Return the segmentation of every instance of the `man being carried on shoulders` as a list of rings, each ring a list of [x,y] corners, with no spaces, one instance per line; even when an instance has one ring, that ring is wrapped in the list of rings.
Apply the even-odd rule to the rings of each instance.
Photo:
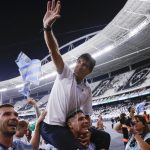
[[[68,113],[78,108],[81,108],[85,114],[90,115],[92,114],[92,93],[90,87],[88,87],[84,81],[85,77],[92,72],[96,62],[91,56],[90,54],[86,53],[78,57],[76,65],[73,72],[64,62],[59,50],[58,44],[56,39],[51,28],[53,24],[60,16],[60,0],[55,5],[55,0],[52,0],[52,2],[49,1],[47,4],[47,10],[44,17],[43,22],[44,38],[52,59],[56,68],[57,76],[50,94],[47,106],[47,114],[45,119],[41,126],[41,134],[43,138],[47,143],[51,144],[60,150],[69,150],[84,149],[82,145],[78,142],[68,129],[65,126],[66,118]]]

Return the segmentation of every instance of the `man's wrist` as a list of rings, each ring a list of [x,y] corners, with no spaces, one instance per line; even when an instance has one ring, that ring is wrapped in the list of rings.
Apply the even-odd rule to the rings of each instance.
[[[50,26],[44,26],[43,29],[43,31],[50,32],[52,31],[52,27]]]

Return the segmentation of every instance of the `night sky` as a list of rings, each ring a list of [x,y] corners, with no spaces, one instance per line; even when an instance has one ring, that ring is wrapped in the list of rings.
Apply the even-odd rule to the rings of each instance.
[[[22,51],[26,54],[32,59],[43,59],[48,53],[45,43],[43,39],[43,33],[40,31],[42,27],[42,20],[45,13],[46,9],[47,0],[11,0],[7,1],[1,1],[0,8],[0,68],[1,72],[0,77],[0,81],[10,79],[19,75],[18,68],[16,64],[15,65],[15,60],[20,52]],[[53,29],[58,40],[60,46],[69,42],[79,37],[89,33],[103,29],[115,16],[123,7],[127,0],[61,0],[61,6],[62,4],[61,13],[61,18],[54,24]]]

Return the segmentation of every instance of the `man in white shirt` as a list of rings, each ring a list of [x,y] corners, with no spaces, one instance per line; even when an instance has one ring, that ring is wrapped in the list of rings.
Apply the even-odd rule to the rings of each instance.
[[[77,59],[77,63],[73,72],[64,62],[60,53],[59,52],[58,44],[51,29],[53,24],[60,16],[60,0],[55,5],[55,0],[52,0],[52,2],[49,1],[47,4],[47,10],[45,15],[43,19],[44,32],[44,36],[46,44],[51,55],[53,61],[56,67],[57,72],[57,76],[50,94],[47,106],[47,114],[44,121],[41,126],[41,134],[44,140],[53,145],[60,150],[66,150],[83,149],[82,145],[78,142],[75,138],[65,126],[66,118],[69,112],[71,112],[79,108],[83,110],[84,114],[88,115],[92,115],[92,94],[91,90],[84,81],[85,77],[92,72],[96,62],[91,56],[91,55],[87,53],[83,54]]]

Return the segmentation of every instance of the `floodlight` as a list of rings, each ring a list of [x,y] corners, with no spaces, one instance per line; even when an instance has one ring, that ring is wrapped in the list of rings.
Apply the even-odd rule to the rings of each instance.
[[[94,58],[98,57],[103,54],[110,51],[111,50],[116,46],[112,45],[114,44],[110,45],[99,51],[93,54],[92,57]]]
[[[2,88],[1,90],[0,88],[0,92],[4,92],[7,91],[7,88]]]
[[[41,77],[40,80],[42,80],[52,77],[56,75],[56,71],[53,72],[49,74],[47,74]]]
[[[147,19],[145,20],[141,23],[129,33],[129,38],[135,35],[145,27],[149,22]]]

